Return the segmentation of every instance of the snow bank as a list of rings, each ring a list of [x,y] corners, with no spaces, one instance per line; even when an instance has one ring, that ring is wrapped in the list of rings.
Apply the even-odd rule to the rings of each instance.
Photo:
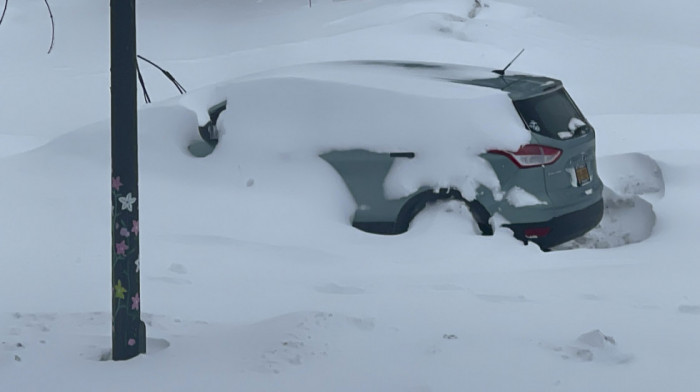
[[[606,186],[603,192],[603,196],[605,207],[603,219],[598,226],[583,236],[557,247],[559,249],[586,248],[611,248],[644,241],[650,237],[656,223],[656,216],[652,204],[641,196],[656,200],[664,197],[665,185],[663,174],[656,161],[647,155],[639,153],[630,153],[598,158],[598,171]]]
[[[598,329],[580,335],[573,344],[561,345],[563,346],[540,343],[540,347],[554,351],[562,360],[570,360],[584,362],[596,362],[617,365],[623,365],[628,364],[634,360],[634,356],[630,354],[620,352],[617,346],[616,340],[611,336],[606,335]]]
[[[625,195],[632,195],[655,194],[659,197],[663,197],[665,193],[665,184],[662,172],[656,161],[647,155],[640,153],[630,153],[598,158],[599,174],[605,177],[607,186],[616,192]]]
[[[38,147],[46,143],[47,142],[43,138],[23,135],[10,135],[0,134],[0,157],[3,157],[21,153]]]

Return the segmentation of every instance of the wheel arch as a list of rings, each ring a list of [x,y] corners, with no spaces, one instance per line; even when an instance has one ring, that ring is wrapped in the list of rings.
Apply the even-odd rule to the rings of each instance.
[[[395,223],[395,233],[399,234],[407,231],[411,222],[429,203],[446,200],[458,200],[464,202],[469,209],[475,222],[483,235],[493,235],[493,228],[489,222],[491,216],[484,206],[477,200],[470,201],[464,198],[459,190],[452,188],[442,188],[437,191],[433,190],[426,190],[418,193],[407,200],[400,210]]]

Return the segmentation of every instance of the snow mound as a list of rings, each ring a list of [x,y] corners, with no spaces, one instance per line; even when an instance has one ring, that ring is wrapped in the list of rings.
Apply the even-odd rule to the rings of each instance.
[[[599,330],[594,330],[587,333],[581,335],[577,340],[578,342],[591,347],[599,348],[603,348],[616,345],[615,339],[613,337],[605,335]]]
[[[606,187],[603,192],[603,197],[605,206],[603,218],[599,225],[581,237],[561,245],[556,249],[597,248],[611,248],[641,242],[650,237],[656,221],[656,216],[653,210],[652,204],[638,196],[623,196],[618,194]]]
[[[44,139],[39,137],[20,135],[10,135],[0,134],[0,158],[22,153],[41,146],[47,142]]]
[[[564,345],[558,345],[540,344],[541,347],[554,351],[559,355],[561,359],[585,362],[596,362],[618,364],[625,364],[630,363],[633,359],[632,355],[623,353],[619,350],[615,339],[596,329],[580,335],[572,344]]]
[[[605,208],[603,218],[599,225],[581,237],[556,247],[557,250],[584,248],[611,248],[641,242],[650,237],[656,222],[656,215],[653,209],[653,205],[642,196],[651,199],[658,199],[664,196],[665,190],[665,184],[662,171],[656,161],[644,154],[638,153],[630,153],[598,158],[598,171],[606,186],[603,192],[603,196]]]
[[[665,184],[662,171],[656,161],[647,155],[640,153],[629,153],[598,158],[598,169],[599,173],[605,180],[605,184],[612,190],[621,195],[634,195],[655,194],[660,197],[663,197],[665,190]]]

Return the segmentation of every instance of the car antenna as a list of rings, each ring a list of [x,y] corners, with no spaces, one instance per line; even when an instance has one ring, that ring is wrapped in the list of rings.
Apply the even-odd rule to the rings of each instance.
[[[525,49],[523,48],[513,59],[508,65],[501,70],[495,70],[491,71],[499,75],[504,76],[505,72],[520,56],[524,51]]]

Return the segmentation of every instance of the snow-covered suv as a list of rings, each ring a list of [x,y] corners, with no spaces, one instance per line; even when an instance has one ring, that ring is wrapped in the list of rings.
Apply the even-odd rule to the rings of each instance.
[[[464,192],[463,187],[443,181],[438,185],[428,182],[402,195],[391,195],[386,191],[388,177],[395,168],[417,158],[420,152],[411,150],[387,150],[386,145],[374,147],[370,142],[352,148],[345,144],[321,152],[320,156],[332,166],[342,178],[356,202],[357,208],[352,219],[353,226],[370,233],[398,234],[406,231],[413,218],[429,203],[444,199],[457,199],[466,203],[483,235],[492,234],[494,221],[510,228],[518,240],[535,242],[544,250],[580,236],[597,225],[603,214],[602,183],[597,174],[595,152],[595,132],[569,95],[560,81],[552,78],[488,70],[469,66],[429,63],[385,61],[355,61],[327,64],[353,76],[354,81],[364,72],[371,71],[408,74],[415,78],[436,81],[482,92],[486,89],[507,94],[513,105],[497,106],[497,111],[478,117],[494,119],[510,116],[521,120],[521,129],[530,136],[518,148],[508,149],[498,148],[486,149],[476,154],[491,167],[499,183],[495,186],[477,185],[473,192]],[[213,147],[218,141],[217,120],[228,104],[223,101],[209,109],[210,122],[200,128],[200,135]],[[361,116],[341,120],[362,123]],[[497,215],[502,219],[491,219]]]

